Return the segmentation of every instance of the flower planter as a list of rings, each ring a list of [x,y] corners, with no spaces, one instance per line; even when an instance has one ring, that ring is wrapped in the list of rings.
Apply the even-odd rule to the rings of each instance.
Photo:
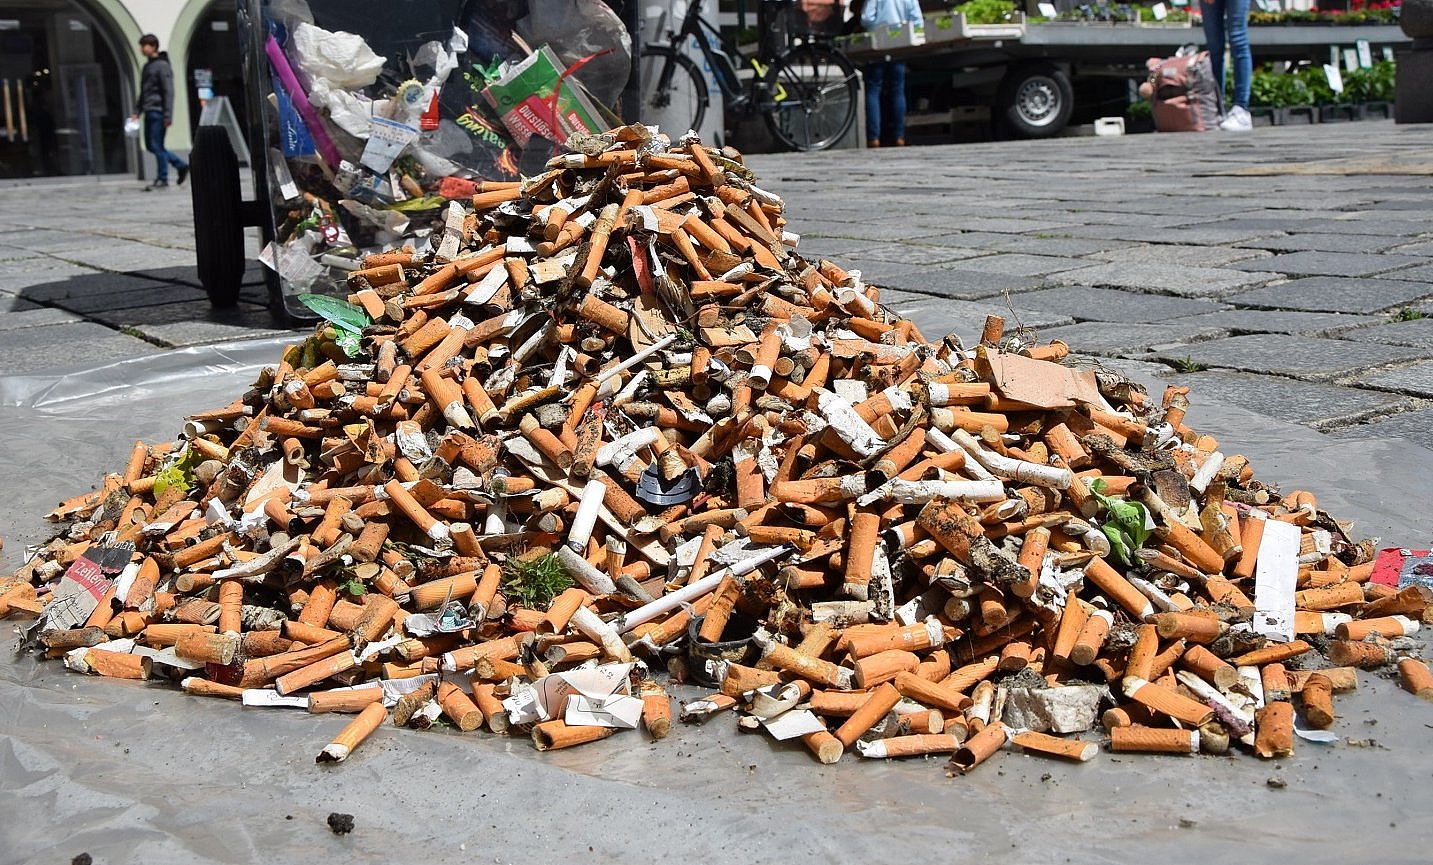
[[[1281,113],[1281,119],[1277,125],[1308,124],[1315,124],[1320,122],[1320,114],[1318,106],[1308,105],[1289,106],[1278,109]]]
[[[1393,109],[1393,103],[1386,101],[1376,101],[1365,103],[1363,106],[1365,113],[1365,118],[1370,119],[1377,117],[1383,119],[1393,119],[1394,114]]]
[[[1339,103],[1319,106],[1319,123],[1329,123],[1355,121],[1365,119],[1365,107],[1361,104]]]

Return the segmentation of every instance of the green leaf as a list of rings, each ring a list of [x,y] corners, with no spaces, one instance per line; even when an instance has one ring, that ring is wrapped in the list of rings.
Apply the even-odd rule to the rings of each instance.
[[[352,578],[338,586],[339,590],[345,592],[354,597],[360,597],[366,594],[367,589],[359,578]]]
[[[1124,534],[1115,524],[1107,523],[1100,527],[1102,531],[1109,540],[1111,547],[1111,552],[1120,563],[1128,566],[1132,564],[1130,552],[1130,547]]]
[[[338,327],[354,334],[359,334],[363,328],[371,324],[371,320],[363,308],[338,298],[312,293],[297,294],[297,298],[312,311]]]
[[[162,470],[156,473],[153,492],[156,497],[162,495],[171,487],[178,487],[187,492],[193,484],[193,473],[197,466],[204,461],[204,457],[195,449],[187,447],[181,455]]]
[[[359,335],[350,331],[344,330],[339,332],[334,341],[350,358],[357,358],[362,352]]]

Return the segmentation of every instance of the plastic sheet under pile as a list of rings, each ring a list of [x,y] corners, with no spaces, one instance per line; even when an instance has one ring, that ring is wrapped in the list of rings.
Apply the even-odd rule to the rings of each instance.
[[[1373,582],[1373,548],[1353,541],[1307,492],[1281,491],[1183,421],[1186,393],[1172,387],[1157,401],[1124,377],[1061,364],[1065,349],[1009,339],[995,320],[973,349],[952,338],[934,344],[879,305],[879,292],[830,262],[804,262],[784,228],[780,201],[756,185],[737,156],[633,128],[579,141],[545,173],[450,205],[432,251],[377,253],[350,280],[353,301],[227,406],[192,415],[173,443],[135,446],[124,469],[53,512],[72,525],[4,584],[5,612],[39,615],[26,637],[74,669],[122,678],[173,678],[188,691],[260,705],[358,714],[319,755],[341,761],[381,722],[530,734],[540,749],[564,748],[641,725],[655,739],[670,733],[672,706],[658,669],[715,689],[683,705],[687,721],[735,710],[741,727],[800,741],[824,763],[852,750],[870,758],[946,753],[965,772],[1006,746],[1083,761],[1098,750],[1088,731],[1103,723],[1114,751],[1292,753],[1297,728],[1316,741],[1334,721],[1331,694],[1356,687],[1356,668],[1398,668],[1406,689],[1430,697],[1412,639],[1429,605],[1425,588]]]

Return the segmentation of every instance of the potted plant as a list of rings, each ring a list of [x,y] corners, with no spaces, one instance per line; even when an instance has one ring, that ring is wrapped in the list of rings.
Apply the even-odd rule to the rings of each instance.
[[[1141,133],[1150,133],[1155,131],[1150,102],[1145,99],[1138,99],[1127,106],[1125,113],[1125,131],[1130,134]]]

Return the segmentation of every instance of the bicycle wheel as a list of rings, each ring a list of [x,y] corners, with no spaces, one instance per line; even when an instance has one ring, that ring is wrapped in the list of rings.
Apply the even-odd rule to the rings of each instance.
[[[675,51],[670,45],[643,45],[640,72],[641,96],[640,118],[642,123],[657,126],[667,131],[674,139],[687,131],[700,129],[708,104],[707,82],[691,58]]]
[[[847,134],[855,120],[859,95],[858,74],[848,59],[842,54],[822,45],[804,44],[788,50],[771,65],[763,79],[766,91],[762,108],[767,125],[772,134],[788,148],[800,151],[814,151],[829,148]]]

